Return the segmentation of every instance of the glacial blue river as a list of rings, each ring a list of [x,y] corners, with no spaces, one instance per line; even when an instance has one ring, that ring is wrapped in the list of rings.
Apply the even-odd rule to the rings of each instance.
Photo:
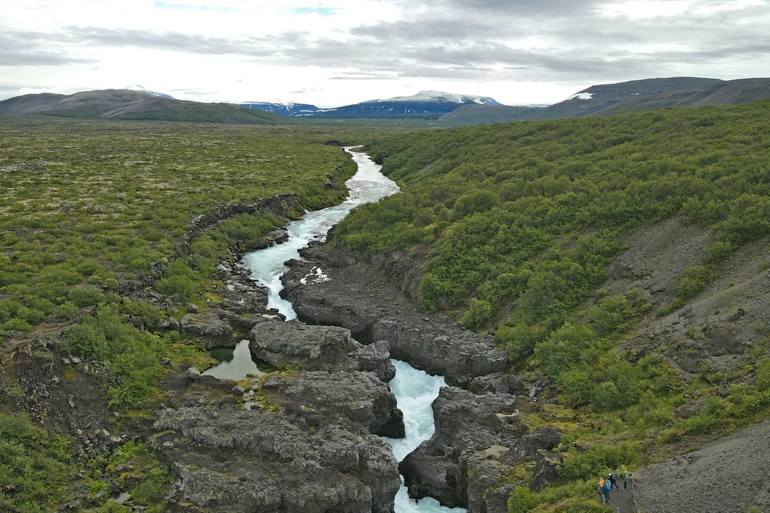
[[[244,255],[243,262],[252,272],[252,277],[268,288],[268,307],[275,308],[290,320],[297,317],[290,303],[279,296],[282,286],[280,277],[286,270],[284,263],[290,259],[299,258],[299,251],[314,240],[324,241],[329,229],[339,222],[355,207],[362,204],[376,201],[399,191],[398,185],[380,172],[381,167],[373,162],[366,154],[346,148],[358,165],[358,172],[345,183],[350,193],[347,200],[339,205],[308,213],[301,220],[290,222],[287,227],[289,237],[286,242]],[[388,439],[398,462],[434,433],[434,423],[431,405],[445,383],[443,377],[430,375],[414,368],[405,362],[394,360],[397,375],[389,384],[404,415],[406,434],[405,439]],[[203,373],[220,378],[238,380],[246,378],[248,374],[258,375],[262,374],[251,360],[247,341],[242,341],[236,347],[233,359]],[[430,497],[416,502],[409,499],[406,488],[402,485],[395,500],[395,513],[465,513],[465,508],[446,508]],[[314,279],[324,279],[323,269],[318,269]]]

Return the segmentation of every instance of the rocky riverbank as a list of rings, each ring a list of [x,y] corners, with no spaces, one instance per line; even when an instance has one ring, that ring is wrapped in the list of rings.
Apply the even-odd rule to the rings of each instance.
[[[517,376],[507,373],[507,354],[496,346],[492,338],[464,329],[442,316],[423,311],[413,303],[416,277],[414,269],[419,269],[419,256],[402,254],[376,255],[349,252],[332,244],[315,244],[301,252],[303,259],[288,262],[289,270],[283,277],[285,297],[290,299],[301,320],[317,324],[343,326],[351,330],[356,339],[369,344],[388,343],[392,355],[430,373],[443,374],[450,387],[442,389],[433,406],[436,430],[433,436],[405,458],[399,466],[411,497],[418,499],[429,496],[450,507],[466,507],[470,513],[505,513],[509,495],[515,486],[540,487],[558,477],[555,469],[560,457],[548,458],[548,451],[559,445],[560,433],[550,427],[532,431],[523,421],[519,410],[531,413],[538,410],[538,386],[528,386]],[[530,483],[505,477],[517,465],[536,460],[542,464],[537,479]]]
[[[391,433],[387,429],[403,423],[397,413],[395,398],[384,383],[372,373],[356,371],[291,371],[270,374],[261,380],[252,380],[244,387],[208,376],[201,376],[189,368],[185,374],[173,373],[167,380],[167,392],[174,402],[158,413],[150,445],[174,475],[174,484],[168,499],[178,511],[235,512],[311,512],[344,511],[354,513],[392,513],[394,497],[400,485],[396,461],[386,441],[371,432]]]
[[[336,259],[325,258],[332,250],[325,244],[315,244],[300,253],[305,259],[288,261],[289,269],[282,279],[284,286],[283,296],[291,300],[300,319],[314,324],[342,326],[351,330],[355,338],[365,344],[387,339],[393,356],[429,373],[444,375],[448,384],[468,387],[474,378],[502,372],[507,369],[507,353],[496,345],[493,339],[462,328],[441,316],[422,311],[413,305],[402,292],[389,285],[387,276],[371,279],[376,272],[360,272],[360,262],[354,260],[353,266]]]

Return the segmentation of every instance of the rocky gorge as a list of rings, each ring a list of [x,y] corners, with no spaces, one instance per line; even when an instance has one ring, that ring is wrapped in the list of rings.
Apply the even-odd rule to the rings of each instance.
[[[261,378],[232,383],[188,372],[178,383],[179,399],[173,408],[161,412],[152,443],[177,478],[172,498],[175,503],[214,511],[235,500],[253,511],[289,511],[300,506],[295,497],[297,482],[287,477],[293,469],[302,471],[304,485],[318,484],[319,489],[306,489],[303,511],[390,511],[401,471],[413,498],[432,496],[445,505],[467,507],[473,512],[504,511],[511,486],[501,486],[501,477],[511,464],[534,460],[539,449],[553,449],[560,439],[553,429],[531,431],[519,418],[519,410],[532,411],[537,387],[526,388],[518,377],[505,373],[507,356],[492,340],[415,306],[408,292],[392,287],[394,273],[368,270],[359,276],[349,265],[336,267],[320,257],[332,246],[317,244],[302,252],[303,258],[291,260],[283,279],[284,293],[304,324],[274,320],[277,312],[265,308],[244,308],[234,305],[255,304],[253,290],[236,267],[220,266],[229,296],[226,304],[214,305],[205,313],[189,312],[179,328],[204,339],[205,347],[234,346],[233,333],[249,327],[249,348],[254,359],[278,371]],[[434,374],[442,374],[451,387],[443,390],[433,406],[437,432],[397,467],[392,456],[383,460],[379,474],[364,470],[372,466],[365,456],[382,450],[371,436],[404,437],[404,419],[387,384],[396,374],[389,357],[393,356]],[[348,450],[333,434],[354,437],[361,465],[343,464],[318,455],[312,445],[302,447],[302,456],[290,452],[288,445],[307,442],[303,437],[321,437],[338,452]],[[219,499],[213,491],[233,475],[221,459],[231,460],[236,455],[239,460],[271,461],[285,470],[280,479],[264,481],[267,470],[261,462],[235,472],[244,486],[229,485]],[[333,473],[342,474],[369,489],[364,498],[335,490],[336,504],[319,491]],[[271,419],[262,429],[282,431],[280,438],[262,434],[265,443],[252,443],[251,415],[256,425]],[[278,498],[252,495],[250,488],[289,490]],[[202,397],[198,387],[205,382],[207,394],[218,391],[213,397]],[[419,279],[419,273],[406,274],[410,280]],[[233,407],[233,403],[244,404],[245,412]],[[234,430],[251,435],[230,435]]]
[[[218,298],[200,308],[190,304],[182,318],[162,319],[151,329],[137,316],[128,319],[138,329],[184,333],[206,348],[229,347],[247,336],[251,355],[267,370],[266,376],[249,376],[236,382],[203,375],[196,368],[167,361],[163,404],[151,417],[127,420],[118,433],[109,432],[111,413],[98,392],[110,363],[55,353],[50,362],[39,355],[61,343],[60,333],[17,338],[20,345],[0,355],[4,365],[15,365],[30,387],[24,405],[37,421],[52,420],[66,430],[74,426],[83,456],[98,457],[114,453],[129,440],[146,440],[174,477],[167,504],[174,511],[315,512],[391,512],[402,474],[412,498],[436,497],[443,505],[463,507],[474,513],[504,512],[514,487],[538,489],[557,479],[564,452],[575,446],[561,442],[560,423],[581,423],[580,418],[559,419],[552,414],[553,397],[548,382],[519,377],[508,370],[507,355],[490,337],[463,328],[450,319],[421,309],[416,303],[422,256],[403,252],[353,252],[332,244],[314,243],[288,264],[282,295],[290,300],[301,321],[283,322],[284,315],[268,305],[269,292],[239,262],[239,253],[218,263]],[[766,238],[738,253],[723,266],[729,271],[688,308],[655,321],[628,347],[639,353],[662,352],[684,380],[693,379],[703,361],[725,371],[751,360],[754,327],[767,320]],[[638,285],[653,305],[662,306],[672,299],[676,269],[701,261],[703,244],[695,230],[671,220],[628,235],[629,249],[608,265],[607,290],[623,291]],[[679,492],[676,500],[651,488],[640,488],[640,497],[656,510],[679,511],[681,503],[707,509],[704,499],[721,486],[713,466],[728,465],[731,478],[739,481],[741,457],[713,457],[721,451],[748,452],[770,428],[760,424],[747,435],[639,474],[663,489],[665,473],[672,469],[698,493]],[[396,373],[390,357],[411,363],[414,367],[445,376],[447,384],[434,403],[435,433],[399,464],[383,438],[404,437],[404,417],[388,384]],[[125,291],[128,296],[161,304],[174,301],[146,287]],[[697,414],[705,405],[704,398],[692,397],[676,413],[683,418]],[[288,240],[286,231],[276,230],[253,247],[265,247]],[[767,487],[754,478],[747,486],[766,504]],[[745,504],[722,492],[724,511],[736,511]],[[61,380],[68,368],[75,370],[73,379]],[[750,464],[764,469],[757,458]],[[678,335],[685,343],[673,344]]]
[[[505,476],[515,465],[534,462],[540,451],[559,447],[560,433],[554,428],[530,429],[523,421],[523,414],[538,412],[538,383],[526,384],[517,376],[507,372],[507,354],[496,345],[493,339],[462,328],[455,322],[417,307],[410,296],[408,280],[397,280],[406,273],[383,274],[382,269],[397,266],[413,270],[409,257],[402,255],[390,260],[359,253],[347,252],[332,244],[316,243],[301,251],[302,258],[288,262],[288,270],[282,278],[284,289],[282,294],[291,301],[300,320],[318,325],[333,325],[348,328],[357,339],[370,344],[388,343],[391,355],[430,373],[442,374],[450,386],[441,390],[433,406],[436,429],[434,435],[405,458],[399,465],[411,497],[418,499],[429,496],[450,507],[462,507],[473,513],[506,512],[509,494],[515,485],[529,486],[528,482],[511,483]]]

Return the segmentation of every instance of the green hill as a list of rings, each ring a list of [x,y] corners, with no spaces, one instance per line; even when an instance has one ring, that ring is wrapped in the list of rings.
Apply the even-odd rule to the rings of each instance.
[[[421,306],[455,317],[466,327],[491,334],[508,351],[511,371],[546,389],[539,397],[550,407],[531,422],[552,422],[563,430],[562,442],[571,445],[555,486],[524,496],[530,509],[541,503],[569,505],[568,496],[590,500],[595,486],[589,481],[599,469],[633,468],[682,453],[704,441],[767,417],[770,412],[770,317],[763,305],[768,295],[759,283],[767,277],[770,217],[770,101],[757,101],[738,106],[656,110],[626,116],[596,117],[441,130],[380,139],[366,147],[404,192],[358,209],[338,226],[334,240],[352,250],[396,250],[425,263],[420,289]],[[511,474],[522,480],[531,469],[511,469]]]
[[[102,90],[76,93],[72,95],[60,95],[47,93],[19,96],[0,102],[0,114],[25,115],[40,115],[79,119],[110,119],[201,122],[236,124],[292,124],[292,120],[270,113],[241,107],[234,104],[190,102],[155,96],[141,91],[125,90]]]

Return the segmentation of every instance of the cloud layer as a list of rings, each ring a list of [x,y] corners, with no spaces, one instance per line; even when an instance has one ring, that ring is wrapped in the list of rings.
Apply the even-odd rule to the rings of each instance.
[[[89,88],[120,87],[135,82],[194,100],[255,100],[279,98],[333,105],[411,93],[426,88],[492,96],[505,103],[549,103],[592,84],[665,76],[703,76],[726,79],[765,75],[770,66],[770,41],[765,34],[770,23],[769,0],[668,0],[664,1],[564,0],[377,2],[211,2],[187,0],[166,3],[143,1],[129,3],[105,1],[99,2],[21,2],[0,13],[0,96],[7,97],[26,87],[67,91]]]

